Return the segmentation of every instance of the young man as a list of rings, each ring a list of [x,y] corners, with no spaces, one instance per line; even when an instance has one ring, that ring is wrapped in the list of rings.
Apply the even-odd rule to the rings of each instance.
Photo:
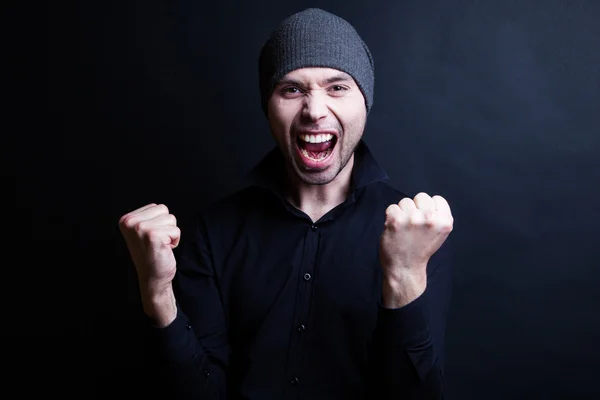
[[[444,336],[451,281],[450,253],[446,241],[454,223],[448,203],[441,197],[420,193],[412,199],[383,183],[386,177],[361,139],[373,98],[374,73],[372,56],[351,24],[321,9],[308,9],[284,19],[265,44],[260,54],[259,75],[262,103],[277,145],[253,171],[254,184],[214,204],[180,235],[176,219],[164,205],[150,204],[126,214],[118,221],[138,274],[144,310],[153,323],[148,327],[175,397],[201,399],[406,399],[440,399],[443,395],[443,358]]]

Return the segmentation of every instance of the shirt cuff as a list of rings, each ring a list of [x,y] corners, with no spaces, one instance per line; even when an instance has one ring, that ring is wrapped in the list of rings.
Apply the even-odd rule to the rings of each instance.
[[[155,345],[161,360],[170,364],[176,364],[188,361],[195,357],[199,347],[192,327],[186,315],[178,307],[176,317],[167,327],[159,328],[152,326],[150,328],[150,334]]]
[[[401,340],[402,344],[407,348],[422,342],[431,336],[431,328],[429,318],[429,293],[427,287],[424,292],[418,297],[403,307],[397,308],[385,308],[381,302],[379,304],[379,314],[378,323],[383,332],[387,332],[392,336]]]
[[[378,327],[382,335],[383,345],[389,352],[388,356],[400,359],[400,353],[395,353],[399,351],[409,356],[420,379],[423,380],[430,369],[433,360],[432,347],[432,334],[428,312],[429,306],[429,295],[427,290],[416,299],[403,307],[395,309],[385,308],[381,302],[379,308]]]

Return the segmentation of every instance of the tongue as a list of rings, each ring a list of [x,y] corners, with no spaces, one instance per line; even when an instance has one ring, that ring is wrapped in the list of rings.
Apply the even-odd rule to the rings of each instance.
[[[302,145],[303,148],[310,152],[323,152],[330,148],[333,144],[332,140],[320,143],[309,143],[301,141]]]

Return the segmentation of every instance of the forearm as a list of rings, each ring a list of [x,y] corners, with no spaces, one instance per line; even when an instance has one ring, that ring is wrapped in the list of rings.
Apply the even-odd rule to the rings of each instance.
[[[140,283],[143,310],[148,317],[148,353],[153,360],[157,377],[173,399],[211,399],[224,398],[226,383],[225,371],[228,357],[228,350],[226,341],[224,318],[217,289],[212,278],[201,282],[196,279],[190,279],[181,272],[174,281],[164,285]],[[202,283],[202,291],[197,287]],[[182,263],[181,270],[186,266]]]
[[[427,285],[427,275],[424,268],[417,269],[423,272],[402,272],[394,274],[384,274],[383,278],[382,295],[382,303],[385,308],[392,309],[397,309],[407,305],[421,296],[425,292]]]
[[[178,307],[171,281],[164,285],[149,284],[140,282],[140,288],[143,310],[150,320],[152,325],[149,332],[149,351],[155,355],[155,378],[161,380],[163,387],[173,399],[219,398],[224,388],[224,373],[219,365],[215,365],[199,343],[187,316]]]
[[[172,284],[171,282],[160,284],[145,282],[140,282],[139,285],[143,310],[147,316],[151,318],[155,327],[160,328],[164,328],[173,322],[177,315],[177,306]]]
[[[223,398],[225,389],[225,378],[224,365],[219,358],[219,353],[209,354],[203,345],[199,341],[188,316],[178,307],[175,319],[165,327],[147,326],[147,361],[152,371],[154,382],[148,382],[169,393],[169,398],[176,399],[212,399]]]
[[[438,335],[433,327],[429,310],[428,291],[424,291],[413,299],[422,287],[414,281],[409,288],[414,291],[412,295],[401,295],[391,296],[380,307],[373,352],[373,389],[376,398],[437,399],[442,399],[443,386],[442,363],[440,355],[441,346],[434,338]],[[388,305],[400,306],[392,308]]]
[[[428,261],[426,266],[417,266],[411,271],[420,271],[424,273],[407,274],[406,268],[384,269],[381,303],[379,307],[378,318],[373,340],[372,369],[373,375],[372,384],[373,398],[440,400],[444,395],[444,348],[446,324],[451,294],[453,261],[453,250],[447,240],[441,247]]]
[[[226,370],[228,365],[229,353],[226,319],[217,284],[209,251],[206,246],[208,242],[202,235],[199,226],[190,226],[188,233],[178,246],[176,254],[177,271],[173,280],[157,282],[139,281],[143,311],[148,317],[145,329],[147,341],[147,358],[153,366],[152,370],[160,373],[157,380],[148,382],[152,385],[164,383],[168,390],[168,399],[212,399],[225,398],[226,386]]]

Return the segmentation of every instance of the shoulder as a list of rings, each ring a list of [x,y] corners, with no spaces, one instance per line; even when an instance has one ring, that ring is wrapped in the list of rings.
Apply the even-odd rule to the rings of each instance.
[[[385,206],[386,208],[391,204],[400,202],[404,197],[411,197],[406,193],[393,186],[388,181],[378,181],[362,188],[357,191],[357,195],[373,204],[377,204],[380,206]]]
[[[246,212],[254,207],[262,205],[268,199],[269,195],[268,191],[259,187],[253,186],[247,186],[217,200],[208,206],[203,212],[204,217],[208,218],[214,215],[221,216]]]
[[[252,186],[247,186],[220,198],[212,202],[205,206],[200,210],[193,214],[190,220],[186,221],[186,225],[187,229],[196,229],[199,227],[206,232],[218,231],[238,224],[249,216],[249,214],[272,207],[272,203],[276,197],[263,188]]]

